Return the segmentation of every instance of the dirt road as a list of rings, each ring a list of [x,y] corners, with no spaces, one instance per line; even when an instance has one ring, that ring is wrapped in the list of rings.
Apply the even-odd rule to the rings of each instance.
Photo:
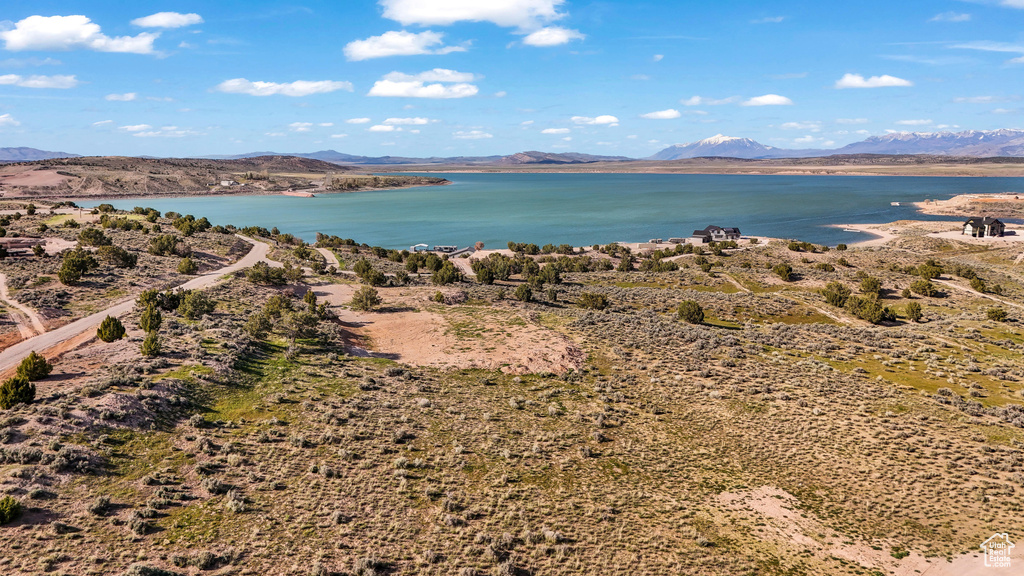
[[[34,311],[10,298],[9,292],[7,286],[7,276],[0,272],[0,301],[21,312],[19,313],[12,311],[11,316],[18,326],[23,338],[29,338],[37,334],[44,334],[45,328],[40,318]],[[29,320],[27,324],[22,314]]]
[[[135,298],[120,302],[106,309],[48,332],[43,333],[16,344],[0,352],[0,374],[15,366],[32,351],[42,352],[56,347],[67,341],[96,328],[108,316],[119,317],[133,310]],[[203,289],[218,283],[225,275],[250,266],[259,261],[266,261],[266,256],[270,249],[269,244],[242,236],[238,237],[254,245],[247,255],[233,264],[195,278],[178,286],[183,289]]]

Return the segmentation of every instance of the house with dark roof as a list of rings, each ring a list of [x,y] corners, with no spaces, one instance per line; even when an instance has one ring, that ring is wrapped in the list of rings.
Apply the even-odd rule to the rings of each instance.
[[[702,230],[695,230],[692,235],[687,241],[696,244],[734,240],[739,240],[741,236],[740,229],[733,227],[722,227],[711,225]]]
[[[962,234],[974,237],[1000,237],[1004,236],[1005,230],[1005,226],[1000,220],[990,217],[970,217],[964,224]]]

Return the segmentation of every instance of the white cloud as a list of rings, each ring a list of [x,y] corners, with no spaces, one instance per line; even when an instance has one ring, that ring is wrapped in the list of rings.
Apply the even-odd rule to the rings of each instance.
[[[520,125],[525,127],[528,126],[532,125],[536,122],[532,120],[528,120],[520,123]]]
[[[958,97],[953,100],[956,103],[990,103],[996,100],[993,96],[976,96],[974,97]]]
[[[396,131],[396,127],[392,125],[375,125],[368,128],[368,131],[375,132],[391,132]]]
[[[915,119],[911,120],[901,120],[894,123],[899,125],[914,126],[920,126],[929,125],[934,122],[930,119]]]
[[[570,132],[570,129],[566,128],[548,128],[541,131],[542,134],[565,134]]]
[[[459,139],[475,140],[476,139],[486,139],[493,138],[492,134],[479,130],[471,130],[469,131],[457,131],[452,134],[454,138]]]
[[[20,75],[12,74],[0,75],[0,85],[11,85],[28,88],[55,89],[68,89],[76,87],[79,83],[75,75],[55,75],[51,76],[39,75],[35,75],[24,77]]]
[[[992,114],[1014,114],[1019,112],[1019,109],[1014,109],[999,108],[992,110]]]
[[[743,102],[741,106],[766,106],[789,105],[793,105],[793,101],[786,97],[774,94],[769,94],[751,98]]]
[[[152,129],[152,126],[147,124],[139,124],[137,125],[132,125],[120,126],[119,129],[129,132],[138,132]]]
[[[281,95],[295,97],[301,97],[316,94],[333,92],[340,90],[353,91],[352,83],[345,81],[297,81],[289,83],[257,82],[250,81],[244,78],[227,80],[216,86],[215,90],[226,93],[247,94],[255,96]]]
[[[464,21],[479,22],[489,22],[504,27],[513,27],[527,30],[537,28],[545,23],[562,18],[566,15],[557,10],[566,0],[489,0],[485,1],[463,0],[379,0],[379,4],[383,6],[383,16],[406,25],[432,26],[437,25],[445,26]]]
[[[807,144],[812,143],[817,140],[814,136],[806,135],[795,139],[792,141],[796,144]]]
[[[1023,55],[1009,60],[1008,63],[1015,64],[1024,63],[1024,45],[999,42],[981,41],[971,42],[954,45],[953,48],[1003,53],[1015,53]],[[1024,0],[1015,0],[1019,2],[1021,8],[1024,8]]]
[[[363,117],[365,118],[355,118],[347,119],[345,122],[349,124],[363,124],[370,123],[372,119]]]
[[[869,123],[869,120],[865,118],[838,118],[835,122],[842,125],[852,125],[865,124]]]
[[[0,37],[5,43],[5,48],[11,51],[34,50],[63,50],[86,49],[103,52],[117,52],[147,54],[153,53],[153,43],[161,33],[141,33],[136,36],[109,37],[102,33],[100,26],[92,22],[88,17],[80,15],[46,17],[34,15],[17,22],[12,29],[0,31]]]
[[[13,118],[8,112],[4,114],[0,115],[0,127],[4,127],[19,126],[20,122]]]
[[[863,75],[847,73],[839,80],[835,84],[835,89],[860,88],[899,87],[906,87],[913,86],[913,82],[888,75],[875,76],[865,79]]]
[[[505,91],[500,91],[498,92],[497,92],[493,95],[497,98],[503,98],[507,96],[507,92]]]
[[[682,115],[677,109],[668,109],[667,110],[657,111],[644,114],[641,115],[642,118],[659,120],[662,119],[673,119],[678,118]]]
[[[348,137],[348,134],[340,133],[342,134],[334,134],[330,136],[330,138],[335,139],[339,139]]]
[[[150,130],[138,131],[131,135],[138,137],[153,137],[176,138],[203,135],[202,133],[189,129],[181,129],[176,126],[164,126],[156,130]]]
[[[561,140],[568,142],[573,140],[573,138],[571,137],[565,137]]]
[[[307,122],[294,122],[289,124],[289,129],[294,132],[310,132],[313,126],[313,123]]]
[[[475,74],[437,68],[432,70],[413,75],[396,72],[389,73],[380,80],[375,82],[367,96],[430,98],[442,99],[471,97],[477,94],[479,90],[475,85],[467,83],[478,78]]]
[[[618,126],[619,120],[617,117],[610,115],[601,115],[596,117],[574,116],[570,119],[575,123],[579,125],[601,125]]]
[[[959,13],[952,11],[948,11],[936,15],[929,20],[929,22],[965,22],[971,20],[971,15],[967,13]]]
[[[751,23],[756,24],[779,23],[783,22],[786,18],[783,16],[777,16],[775,17],[766,17],[758,19],[752,20],[751,19]]]
[[[388,118],[382,123],[388,125],[425,125],[430,123],[430,119],[419,117],[413,118]]]
[[[99,126],[108,125],[113,123],[113,120],[101,120],[103,121],[99,121],[92,123],[92,126]]]
[[[199,15],[195,13],[184,14],[175,12],[160,12],[145,17],[137,18],[131,21],[131,24],[141,27],[154,28],[177,28],[199,24],[204,22],[203,18]]]
[[[664,59],[664,55],[660,54],[657,54],[653,55],[652,60],[654,62],[659,62]]]
[[[737,101],[738,97],[730,97],[722,99],[710,99],[699,96],[692,96],[691,98],[679,101],[683,104],[687,106],[716,105],[723,105],[732,103]]]
[[[427,30],[420,33],[413,33],[405,31],[389,31],[379,36],[375,36],[362,40],[352,41],[344,47],[343,51],[348,61],[358,61],[382,57],[433,54],[444,54],[467,51],[465,46],[443,46],[443,34]]]
[[[109,94],[105,96],[105,100],[110,101],[120,101],[124,102],[137,100],[137,93],[129,92],[130,93],[118,94]]]
[[[583,40],[586,36],[578,31],[561,27],[553,26],[539,29],[529,34],[523,39],[523,43],[530,46],[543,47],[562,45],[568,43],[573,40]]]
[[[323,123],[318,123],[317,126],[322,127],[333,127],[335,123],[331,122],[321,122]]]
[[[807,122],[787,122],[780,125],[780,128],[786,130],[795,130],[817,132],[821,130],[821,122],[809,121]]]

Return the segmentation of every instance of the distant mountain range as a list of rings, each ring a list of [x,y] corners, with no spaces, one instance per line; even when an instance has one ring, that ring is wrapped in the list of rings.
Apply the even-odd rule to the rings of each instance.
[[[923,133],[902,132],[870,137],[863,141],[850,144],[838,149],[786,149],[767,146],[750,139],[718,135],[695,142],[670,146],[644,160],[665,161],[705,157],[720,157],[746,159],[810,158],[838,155],[872,154],[877,155],[926,155],[973,157],[1024,157],[1024,130],[1001,129],[1003,130]],[[598,162],[621,162],[635,160],[624,156],[606,156],[576,153],[554,153],[527,151],[505,156],[409,157],[384,156],[374,157],[347,154],[330,150],[308,153],[281,153],[265,151],[244,154],[205,156],[201,159],[234,160],[266,156],[291,156],[322,161],[340,165],[392,166],[397,165],[484,165],[504,166],[584,164]],[[0,163],[80,157],[76,154],[46,151],[29,148],[0,148]]]
[[[0,162],[19,162],[51,159],[58,158],[69,158],[80,157],[80,155],[61,152],[46,151],[33,148],[23,147],[6,147],[0,149]]]
[[[859,154],[900,155],[915,155],[922,154],[973,157],[1024,157],[1024,130],[1005,130],[924,133],[902,132],[870,137],[864,141],[853,143],[837,149],[787,149],[770,147],[749,139],[719,135],[697,142],[673,145],[651,156],[648,160],[673,160],[704,157],[728,157],[746,159],[801,158]]]

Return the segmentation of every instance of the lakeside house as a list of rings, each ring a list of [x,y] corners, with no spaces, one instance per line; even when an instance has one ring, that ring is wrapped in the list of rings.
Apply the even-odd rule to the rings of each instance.
[[[710,225],[702,230],[694,230],[693,234],[687,239],[687,243],[696,244],[704,244],[712,242],[718,242],[731,240],[736,241],[742,237],[739,229],[734,227],[722,227]]]
[[[1004,236],[1005,230],[1005,225],[1000,220],[990,217],[970,217],[964,224],[962,235],[969,235],[973,237],[993,237],[997,236],[1000,237]]]

